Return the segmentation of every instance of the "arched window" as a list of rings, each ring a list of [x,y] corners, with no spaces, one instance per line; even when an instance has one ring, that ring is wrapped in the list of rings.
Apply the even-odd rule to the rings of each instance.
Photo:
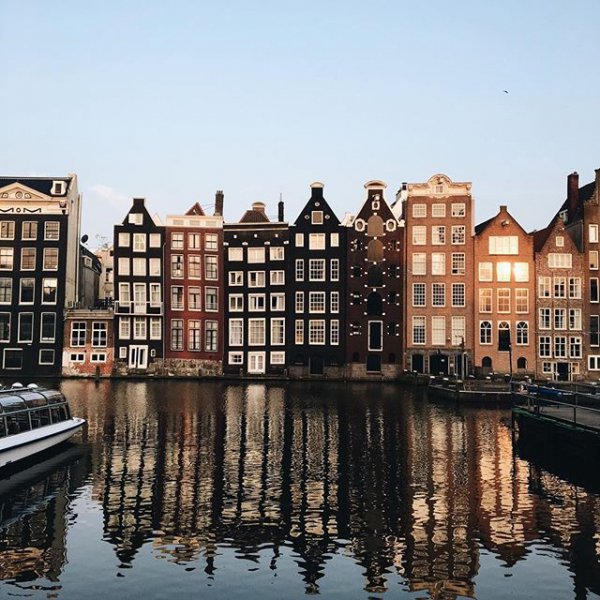
[[[384,248],[382,243],[379,239],[374,239],[369,242],[367,248],[367,257],[369,261],[378,262],[383,261],[384,252]]]
[[[381,268],[373,264],[368,270],[368,287],[379,287],[383,285],[383,273]]]
[[[481,321],[480,326],[480,344],[492,344],[492,325],[490,321]]]
[[[487,369],[491,369],[492,367],[492,358],[487,356],[482,359],[482,367]]]
[[[519,357],[517,360],[517,368],[520,369],[526,370],[527,368],[527,359],[524,357]]]
[[[367,235],[375,237],[375,236],[380,237],[383,235],[383,231],[384,223],[382,218],[377,215],[373,215],[368,219],[367,230]]]
[[[383,315],[383,303],[381,295],[373,291],[367,298],[367,315]]]
[[[517,323],[516,328],[516,345],[529,345],[529,338],[528,323],[523,321]]]

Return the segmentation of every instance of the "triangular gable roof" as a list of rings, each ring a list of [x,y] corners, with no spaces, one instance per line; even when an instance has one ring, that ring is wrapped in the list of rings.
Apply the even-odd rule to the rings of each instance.
[[[22,192],[23,196],[22,200],[29,200],[33,199],[38,200],[50,200],[53,198],[49,194],[41,193],[41,192],[30,187],[21,182],[12,182],[0,188],[0,198],[4,197],[13,198],[16,192]]]
[[[528,236],[532,235],[526,231],[513,216],[506,208],[501,208],[496,215],[489,219],[475,226],[475,236],[482,235],[488,227],[497,220],[504,214],[511,219],[514,224],[522,231],[524,235]]]
[[[206,216],[204,211],[201,206],[197,201],[185,214],[187,215],[202,216]]]
[[[541,252],[554,234],[560,234],[566,237],[568,237],[574,249],[578,251],[577,243],[573,237],[571,228],[567,228],[558,214],[557,214],[548,226],[542,230],[533,232],[531,233],[534,237],[534,248],[535,252]]]
[[[318,210],[323,212],[324,216],[329,215],[329,219],[328,220],[330,225],[339,225],[340,223],[339,219],[331,207],[323,196],[323,184],[316,182],[311,185],[311,196],[301,211],[294,223],[297,226],[307,222],[306,215],[310,215],[313,210]],[[319,202],[319,206],[315,206],[315,202]]]
[[[47,196],[51,196],[51,192],[54,181],[64,182],[67,184],[66,188],[68,192],[73,176],[51,177],[17,177],[5,176],[0,178],[0,188],[4,188],[8,185],[18,183],[30,189],[43,194]]]

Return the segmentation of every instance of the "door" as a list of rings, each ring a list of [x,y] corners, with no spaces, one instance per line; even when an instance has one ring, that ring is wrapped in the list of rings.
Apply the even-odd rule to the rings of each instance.
[[[424,358],[422,354],[413,354],[411,358],[411,371],[418,373],[424,373]]]
[[[265,373],[265,352],[249,352],[248,355],[248,373],[263,374]]]
[[[324,358],[316,356],[312,356],[310,359],[310,375],[323,375],[324,371]]]
[[[448,375],[449,371],[449,364],[448,356],[444,354],[440,353],[430,355],[430,373],[433,375]]]
[[[556,365],[557,380],[562,381],[569,381],[570,377],[569,368],[569,363],[565,362],[558,362]]]
[[[134,369],[146,369],[148,362],[148,346],[143,346],[133,345],[129,347],[129,360],[128,364],[129,368]]]
[[[366,368],[367,372],[376,373],[381,372],[381,356],[377,355],[369,354],[367,355]]]

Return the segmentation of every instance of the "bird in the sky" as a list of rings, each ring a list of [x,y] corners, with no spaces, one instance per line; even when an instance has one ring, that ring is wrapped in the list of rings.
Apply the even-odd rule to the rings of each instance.
[[[508,94],[509,92],[507,90],[503,90],[504,93]]]

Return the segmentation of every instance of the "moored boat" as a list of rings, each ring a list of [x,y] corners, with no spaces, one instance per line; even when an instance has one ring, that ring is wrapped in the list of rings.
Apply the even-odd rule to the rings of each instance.
[[[60,391],[41,388],[34,384],[25,387],[15,383],[12,387],[0,390],[0,469],[38,453],[49,449],[67,440],[84,425],[85,419],[71,416],[67,400]]]

